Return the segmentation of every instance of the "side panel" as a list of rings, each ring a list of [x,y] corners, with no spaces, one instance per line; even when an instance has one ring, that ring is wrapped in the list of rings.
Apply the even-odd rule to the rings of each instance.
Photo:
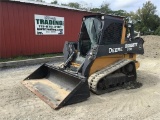
[[[125,56],[121,55],[111,55],[109,56],[105,56],[96,58],[93,63],[90,69],[89,76],[94,73],[108,66],[109,65],[110,65],[123,58]]]
[[[125,24],[123,24],[122,35],[121,40],[121,44],[124,44],[126,42],[125,39],[126,33],[126,29]]]
[[[89,76],[98,71],[116,62],[117,61],[119,61],[121,59],[130,59],[135,61],[136,69],[138,69],[140,65],[138,61],[136,61],[136,54],[126,54],[122,55],[116,55],[104,56],[96,58],[93,63],[90,69]]]
[[[138,55],[135,54],[124,54],[124,58],[126,59],[130,59],[134,61],[135,61],[135,64],[137,70],[140,66],[140,63],[136,60],[136,56]]]

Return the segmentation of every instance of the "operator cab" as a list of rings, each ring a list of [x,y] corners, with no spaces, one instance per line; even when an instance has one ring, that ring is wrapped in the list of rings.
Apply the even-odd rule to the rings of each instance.
[[[124,22],[123,17],[112,16],[108,15],[99,15],[95,16],[87,16],[83,18],[83,22],[81,27],[81,31],[79,36],[78,49],[79,53],[80,51],[80,55],[84,56],[88,53],[92,46],[97,45],[106,45],[117,44],[121,44],[121,40],[123,25]]]

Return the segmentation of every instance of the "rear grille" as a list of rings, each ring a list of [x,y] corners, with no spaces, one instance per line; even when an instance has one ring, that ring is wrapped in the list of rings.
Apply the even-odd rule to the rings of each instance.
[[[103,45],[116,44],[120,44],[121,43],[122,29],[122,23],[111,23],[105,30],[103,36]]]

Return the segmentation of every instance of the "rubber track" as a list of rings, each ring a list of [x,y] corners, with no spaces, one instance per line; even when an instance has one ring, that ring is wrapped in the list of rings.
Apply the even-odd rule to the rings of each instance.
[[[91,91],[97,94],[101,94],[100,91],[97,90],[97,85],[100,80],[104,77],[115,71],[131,62],[133,61],[128,59],[123,59],[121,60],[120,60],[111,65],[110,65],[107,67],[106,67],[103,69],[99,71],[94,73],[89,77],[88,81],[90,88]]]

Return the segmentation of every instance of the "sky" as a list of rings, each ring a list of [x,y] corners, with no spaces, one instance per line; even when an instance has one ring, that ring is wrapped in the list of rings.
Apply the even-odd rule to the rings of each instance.
[[[90,7],[98,7],[104,2],[108,3],[110,4],[110,8],[113,10],[118,10],[120,9],[128,11],[126,12],[134,11],[134,12],[139,8],[141,8],[146,1],[149,1],[147,0],[95,0],[93,3],[93,0],[57,0],[59,4],[60,3],[63,3],[76,2],[84,4],[84,5],[88,5]],[[160,1],[160,0],[150,0],[156,7],[157,5],[157,14],[160,16],[160,7],[159,8],[158,6],[160,6]],[[49,3],[54,0],[44,0],[48,3]]]

